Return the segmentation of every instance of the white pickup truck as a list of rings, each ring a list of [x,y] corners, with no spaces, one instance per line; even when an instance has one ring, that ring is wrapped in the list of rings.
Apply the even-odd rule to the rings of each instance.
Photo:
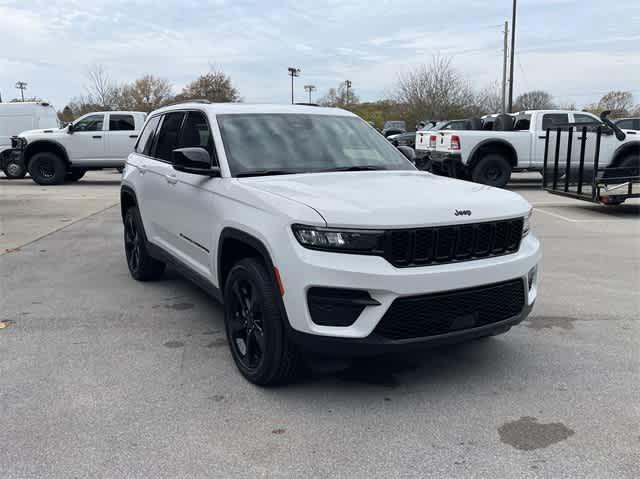
[[[603,130],[601,141],[599,162],[600,166],[623,167],[636,167],[640,160],[640,135],[633,130],[626,131],[624,140],[618,139],[611,127],[603,123],[601,119],[591,113],[565,110],[536,110],[492,117],[494,123],[491,131],[484,129],[482,125],[478,125],[478,129],[431,132],[436,134],[436,148],[431,154],[433,172],[498,187],[504,187],[509,180],[513,171],[542,171],[544,162],[546,129],[569,124],[574,124],[572,152],[580,152],[581,130],[578,125],[588,126],[585,156],[585,167],[593,163],[595,147],[596,127],[602,126]],[[567,148],[568,134],[561,138],[560,150],[564,152]],[[549,148],[555,148],[555,135],[550,135]],[[417,141],[415,149],[420,150],[420,145]]]
[[[89,112],[63,128],[42,129],[25,131],[12,138],[13,158],[17,157],[22,165],[36,183],[44,185],[60,184],[66,181],[76,181],[82,177],[86,171],[107,168],[123,168],[128,155],[132,152],[146,117],[146,113],[130,111]]]

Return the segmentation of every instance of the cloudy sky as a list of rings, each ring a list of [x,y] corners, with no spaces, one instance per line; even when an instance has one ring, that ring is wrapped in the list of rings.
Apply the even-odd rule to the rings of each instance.
[[[501,78],[502,58],[502,22],[510,20],[511,0],[390,0],[170,0],[154,1],[0,0],[0,91],[4,100],[16,97],[15,82],[21,80],[29,83],[27,94],[49,99],[60,109],[70,98],[83,92],[88,67],[101,63],[115,81],[125,82],[149,72],[170,79],[177,93],[191,79],[208,70],[211,63],[222,67],[232,78],[246,102],[288,102],[290,93],[286,67],[293,65],[303,70],[295,93],[301,102],[305,97],[304,83],[316,84],[320,93],[348,78],[363,101],[381,98],[391,91],[399,73],[428,62],[435,53],[452,57],[454,65],[479,88]],[[515,76],[516,93],[532,89],[548,89],[559,102],[574,102],[579,106],[595,101],[610,89],[631,90],[640,103],[640,0],[519,0]]]

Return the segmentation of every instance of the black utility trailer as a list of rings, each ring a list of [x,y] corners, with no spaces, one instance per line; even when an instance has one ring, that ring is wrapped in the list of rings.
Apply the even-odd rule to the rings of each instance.
[[[578,123],[558,125],[546,130],[543,175],[543,189],[550,193],[572,198],[608,205],[618,205],[630,198],[640,197],[640,157],[633,165],[617,166],[609,166],[609,158],[603,167],[600,155],[602,134],[615,134],[620,141],[625,140],[625,134],[607,119],[608,111],[601,114],[602,124],[592,124]],[[578,144],[574,146],[574,138],[577,134]]]

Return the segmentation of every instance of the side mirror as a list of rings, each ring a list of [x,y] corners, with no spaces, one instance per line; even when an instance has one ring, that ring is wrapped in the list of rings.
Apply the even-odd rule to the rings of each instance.
[[[414,149],[410,147],[406,146],[398,146],[397,149],[413,164],[415,164],[415,159],[416,157]]]
[[[175,170],[184,172],[194,174],[212,177],[220,177],[220,168],[211,166],[211,157],[206,149],[199,147],[189,147],[185,148],[176,149],[172,151],[172,163]]]
[[[74,124],[71,122],[67,124],[67,133],[72,134],[74,131]]]

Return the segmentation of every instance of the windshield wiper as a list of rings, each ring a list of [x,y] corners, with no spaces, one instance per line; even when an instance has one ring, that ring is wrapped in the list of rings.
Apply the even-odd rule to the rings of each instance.
[[[300,171],[291,169],[262,169],[260,170],[250,170],[241,172],[235,175],[238,178],[242,177],[263,176],[283,175],[300,173]]]
[[[349,166],[332,168],[318,171],[325,172],[329,172],[352,171],[367,171],[386,170],[387,168],[379,166],[371,165],[362,165],[358,166]]]

